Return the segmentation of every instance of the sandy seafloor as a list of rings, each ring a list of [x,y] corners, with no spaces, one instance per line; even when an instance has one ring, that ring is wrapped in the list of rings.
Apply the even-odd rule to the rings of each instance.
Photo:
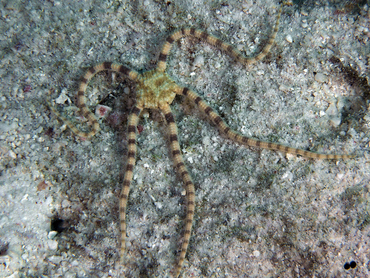
[[[89,141],[76,136],[50,111],[46,102],[48,91],[52,92],[50,98],[60,112],[76,123],[86,125],[75,112],[75,97],[79,79],[88,67],[104,61],[121,63],[137,70],[154,69],[164,39],[175,29],[189,26],[205,30],[232,44],[249,57],[258,52],[266,42],[274,25],[278,8],[278,0],[254,1],[90,1],[43,1],[1,0],[0,9],[0,277],[170,277],[181,238],[185,208],[183,183],[174,170],[168,147],[168,135],[162,115],[154,110],[144,114],[140,123],[137,160],[128,207],[127,251],[124,264],[119,263],[119,239],[118,200],[127,150],[126,131],[128,113],[133,104],[134,86],[124,78],[110,74],[102,74],[93,79],[87,93],[92,110],[98,102],[112,108],[111,115],[100,121],[102,130]],[[364,1],[323,1],[317,0],[284,8],[275,45],[264,60],[247,67],[235,63],[226,54],[195,39],[185,39],[176,44],[169,58],[168,73],[180,84],[195,89],[235,129],[247,136],[323,153],[349,153],[358,155],[355,159],[334,161],[305,159],[272,151],[240,146],[220,136],[216,128],[186,99],[178,97],[172,105],[178,126],[180,142],[185,161],[196,187],[196,209],[193,233],[181,277],[370,277],[370,192],[369,140],[370,8]],[[344,263],[356,261],[357,267],[345,270]]]

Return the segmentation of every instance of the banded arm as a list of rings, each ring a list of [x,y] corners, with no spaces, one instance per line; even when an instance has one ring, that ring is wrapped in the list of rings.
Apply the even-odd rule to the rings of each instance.
[[[279,9],[275,25],[272,33],[267,43],[264,47],[256,56],[252,57],[247,57],[237,50],[231,45],[222,41],[218,38],[214,36],[210,35],[203,31],[192,28],[184,28],[177,31],[167,38],[159,56],[158,71],[164,72],[167,66],[167,58],[172,47],[175,42],[184,37],[192,36],[210,44],[221,50],[223,50],[230,56],[238,62],[245,65],[249,65],[261,60],[265,57],[270,50],[275,40],[276,35],[278,31],[278,28],[283,6],[288,4],[283,3]]]
[[[142,109],[134,107],[131,112],[129,117],[128,126],[128,152],[126,168],[120,196],[119,207],[120,222],[121,236],[121,248],[120,252],[121,262],[123,262],[124,255],[125,251],[126,231],[126,209],[129,192],[130,184],[132,180],[133,176],[133,170],[135,165],[136,159],[136,128],[138,124],[139,118],[140,113]]]
[[[198,94],[187,88],[183,88],[181,94],[187,97],[198,106],[198,108],[211,118],[212,122],[216,125],[220,132],[226,135],[230,139],[243,145],[257,147],[265,149],[269,149],[291,154],[298,155],[305,157],[317,159],[345,159],[354,158],[356,155],[348,155],[326,154],[321,154],[313,152],[290,147],[279,144],[268,142],[261,141],[244,136],[233,130],[228,126],[225,122]]]
[[[72,131],[72,132],[81,137],[88,138],[92,137],[99,131],[100,127],[98,121],[93,113],[89,109],[86,104],[86,100],[85,93],[87,87],[90,80],[98,73],[105,70],[111,71],[123,74],[128,77],[132,80],[136,80],[138,76],[137,72],[126,67],[122,65],[116,64],[109,62],[105,62],[89,68],[85,74],[81,79],[77,95],[77,106],[79,110],[80,115],[84,117],[88,120],[88,124],[91,128],[91,131],[85,132],[80,130],[69,120],[63,116],[53,107],[48,100],[48,104],[53,113],[57,115]]]
[[[177,128],[174,117],[171,110],[168,104],[160,108],[164,114],[167,123],[169,128],[170,136],[170,146],[174,162],[175,168],[177,168],[179,174],[184,182],[186,191],[187,203],[187,210],[185,222],[184,235],[178,260],[175,270],[175,277],[178,277],[181,271],[189,243],[190,238],[195,207],[195,192],[194,185],[186,167],[181,153],[180,146],[178,140],[178,135]]]

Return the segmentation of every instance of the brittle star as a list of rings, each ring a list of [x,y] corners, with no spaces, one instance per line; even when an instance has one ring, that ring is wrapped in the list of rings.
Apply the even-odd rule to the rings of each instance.
[[[244,136],[231,129],[211,107],[196,93],[189,88],[178,85],[165,71],[167,58],[174,43],[184,37],[195,37],[225,52],[238,62],[244,65],[250,65],[264,58],[272,47],[278,30],[279,21],[284,3],[280,7],[272,34],[263,49],[254,57],[248,58],[230,45],[217,38],[202,31],[192,28],[180,29],[168,37],[160,53],[157,67],[153,70],[140,73],[125,66],[109,62],[105,62],[90,68],[83,77],[80,83],[77,98],[80,114],[86,118],[92,130],[88,132],[83,132],[78,129],[68,120],[59,114],[52,105],[51,108],[57,116],[61,118],[77,136],[88,138],[96,134],[99,130],[99,124],[96,118],[86,105],[85,91],[89,82],[93,76],[102,71],[111,71],[123,74],[136,83],[136,104],[130,112],[128,123],[128,156],[119,204],[120,210],[121,247],[120,254],[122,260],[124,256],[126,235],[126,207],[136,159],[136,131],[140,114],[145,109],[157,109],[163,112],[166,121],[169,127],[170,147],[175,166],[184,182],[186,190],[187,208],[183,240],[174,273],[177,278],[181,271],[189,243],[195,207],[195,194],[194,185],[184,162],[179,145],[177,127],[170,106],[176,95],[181,95],[190,99],[199,109],[205,113],[216,126],[222,134],[231,140],[243,145],[257,147],[317,159],[343,159],[355,157],[351,155],[321,154],[305,150],[298,149],[274,143],[261,141]]]

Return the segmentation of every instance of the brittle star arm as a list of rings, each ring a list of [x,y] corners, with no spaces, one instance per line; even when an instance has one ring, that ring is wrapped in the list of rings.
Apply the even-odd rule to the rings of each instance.
[[[164,114],[167,123],[169,128],[170,138],[170,145],[171,151],[173,158],[175,167],[178,171],[185,185],[187,201],[187,210],[185,222],[184,236],[178,261],[175,270],[175,277],[179,276],[185,257],[189,243],[190,238],[195,207],[195,192],[194,185],[186,167],[184,163],[179,144],[178,139],[178,135],[177,128],[174,117],[169,105],[167,104],[160,108]]]
[[[268,41],[264,47],[256,56],[252,57],[247,57],[237,50],[231,45],[225,42],[214,36],[210,35],[203,31],[192,28],[184,28],[177,31],[167,38],[159,56],[158,67],[157,66],[158,71],[164,72],[167,66],[167,58],[172,47],[175,42],[184,37],[192,36],[206,42],[215,47],[219,49],[223,50],[230,56],[238,62],[245,65],[249,65],[254,63],[264,58],[267,54],[271,48],[275,40],[276,35],[278,31],[279,22],[282,11],[282,7],[287,4],[283,3],[279,9],[275,25],[272,33]]]
[[[132,80],[136,80],[139,74],[136,71],[132,70],[125,66],[108,62],[104,62],[88,69],[84,76],[81,79],[77,95],[77,106],[79,110],[80,115],[86,118],[91,129],[90,131],[86,132],[80,130],[69,120],[63,116],[52,106],[50,102],[48,104],[50,108],[72,131],[72,132],[81,137],[89,138],[95,135],[100,129],[98,121],[93,113],[89,109],[86,104],[86,100],[85,93],[87,86],[90,80],[98,73],[105,70],[111,71],[123,74]]]
[[[119,207],[120,222],[121,236],[121,249],[120,253],[121,261],[123,261],[125,249],[126,233],[126,209],[129,192],[129,188],[133,177],[133,170],[135,165],[136,157],[136,128],[138,124],[140,112],[143,110],[138,107],[134,107],[131,112],[129,117],[128,126],[128,151],[126,168],[123,182],[120,196]]]
[[[191,90],[187,88],[183,88],[180,94],[186,96],[193,102],[197,105],[197,107],[207,115],[217,127],[221,133],[225,135],[230,139],[234,141],[243,145],[257,147],[265,149],[269,149],[291,154],[298,155],[305,157],[317,159],[347,159],[355,157],[354,155],[322,154],[290,147],[279,144],[268,142],[261,141],[244,136],[237,132],[231,129],[225,122],[198,94]]]

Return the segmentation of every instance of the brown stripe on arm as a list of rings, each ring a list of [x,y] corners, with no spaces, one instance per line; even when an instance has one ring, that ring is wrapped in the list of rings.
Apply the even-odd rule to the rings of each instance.
[[[210,35],[203,31],[199,31],[201,32],[199,38],[204,41],[207,41],[207,39]]]
[[[167,56],[167,54],[161,53],[160,52],[159,59],[157,60],[161,61],[166,62]]]
[[[81,83],[86,84],[87,84],[89,80],[84,76],[83,76],[80,81]],[[92,75],[95,73],[90,73],[90,72],[88,73]]]
[[[135,107],[132,108],[131,113],[133,113],[137,115],[138,117],[141,111],[141,109],[139,109],[139,108],[135,106]]]
[[[184,88],[180,87],[178,88],[178,92],[175,92],[180,95],[187,96],[188,94],[189,89],[185,87]]]
[[[173,112],[170,112],[165,114],[165,118],[167,122],[167,124],[170,124],[175,122],[174,117],[172,113]]]
[[[112,68],[112,64],[114,63],[110,62],[103,62],[102,64],[105,70],[111,70]]]
[[[129,76],[130,71],[131,71],[128,67],[121,65],[120,65],[118,69],[118,72],[123,74],[127,76]]]

